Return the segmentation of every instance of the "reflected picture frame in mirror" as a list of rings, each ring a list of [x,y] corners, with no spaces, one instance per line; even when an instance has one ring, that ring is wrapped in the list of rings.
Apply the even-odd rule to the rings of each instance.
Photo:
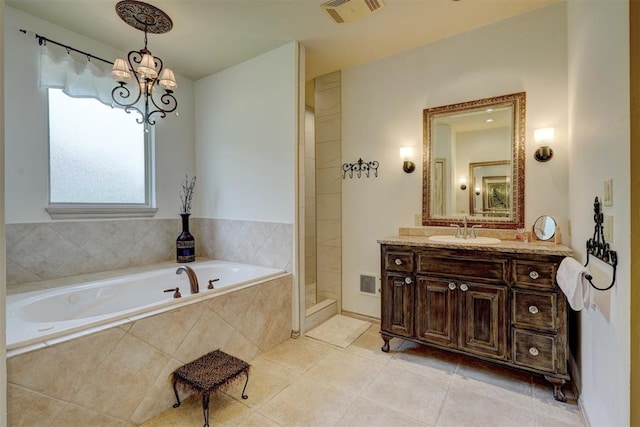
[[[526,113],[526,92],[519,92],[511,94],[431,108],[423,109],[423,190],[422,225],[427,226],[444,226],[461,221],[466,216],[469,224],[498,229],[518,229],[524,226],[525,121]],[[486,173],[480,178],[474,174],[474,167],[486,167]],[[470,185],[457,185],[461,181]],[[493,139],[500,139],[498,146]],[[484,122],[480,130],[479,120]],[[497,165],[502,165],[502,169],[495,169]],[[463,143],[470,148],[462,149]],[[480,199],[484,205],[479,208]]]

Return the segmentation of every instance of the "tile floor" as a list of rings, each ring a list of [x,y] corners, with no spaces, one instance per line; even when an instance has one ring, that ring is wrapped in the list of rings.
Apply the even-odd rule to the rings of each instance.
[[[389,353],[382,352],[378,325],[374,325],[345,349],[306,337],[289,340],[254,360],[247,389],[248,399],[243,401],[240,396],[244,380],[237,383],[225,393],[211,397],[210,420],[212,426],[347,426],[351,427],[436,426],[586,426],[583,417],[573,398],[566,405],[553,399],[551,386],[543,379],[457,355],[453,355],[397,339],[392,339]],[[188,398],[177,410],[172,408],[147,422],[143,426],[203,426],[201,399]]]

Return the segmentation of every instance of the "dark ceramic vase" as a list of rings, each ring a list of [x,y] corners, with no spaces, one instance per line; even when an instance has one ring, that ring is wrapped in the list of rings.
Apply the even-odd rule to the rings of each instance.
[[[180,214],[182,221],[182,231],[176,240],[176,254],[178,263],[186,263],[195,261],[195,240],[189,229],[189,218],[190,214]]]

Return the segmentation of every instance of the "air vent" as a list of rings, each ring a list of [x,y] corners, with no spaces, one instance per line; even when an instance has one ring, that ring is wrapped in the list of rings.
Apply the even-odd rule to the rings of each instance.
[[[368,275],[360,275],[360,292],[372,295],[376,295],[376,277]]]
[[[370,14],[383,7],[384,3],[383,0],[331,0],[321,5],[324,11],[337,23],[345,23],[354,21]]]

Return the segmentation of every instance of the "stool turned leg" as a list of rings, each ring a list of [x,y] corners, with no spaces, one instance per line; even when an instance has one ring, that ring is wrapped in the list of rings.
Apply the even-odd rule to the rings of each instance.
[[[173,406],[173,408],[175,408],[179,407],[181,403],[179,397],[179,396],[176,385],[177,381],[175,379],[173,382],[173,388],[176,398],[177,404],[176,402]]]
[[[245,384],[242,391],[242,395],[241,395],[243,399],[248,399],[248,395],[246,395],[245,391],[248,383],[249,375],[247,371]]]
[[[204,426],[202,427],[209,427],[209,394],[204,394],[203,397],[203,404],[202,402],[203,407],[204,421]]]

